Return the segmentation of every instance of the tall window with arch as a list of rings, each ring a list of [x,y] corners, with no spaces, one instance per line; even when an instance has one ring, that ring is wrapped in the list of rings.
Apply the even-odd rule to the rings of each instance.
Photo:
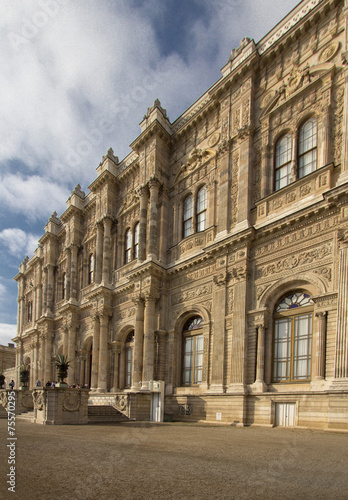
[[[292,149],[292,139],[291,134],[288,133],[280,138],[277,142],[275,148],[275,189],[276,191],[290,184],[291,176]]]
[[[133,357],[134,339],[134,331],[131,331],[127,336],[125,344],[125,386],[126,388],[130,388],[132,384],[132,361]]]
[[[94,259],[94,255],[92,252],[89,257],[88,268],[88,284],[92,284],[94,281],[94,276],[95,266]]]
[[[301,291],[296,291],[285,296],[277,303],[274,312],[274,332],[273,355],[273,382],[286,382],[309,381],[311,377],[311,355],[312,333],[313,311],[313,302],[308,294]]]
[[[134,259],[137,259],[139,254],[139,222],[135,225],[134,230],[133,252]]]
[[[200,232],[205,230],[206,229],[207,217],[207,191],[206,186],[202,186],[204,187],[200,188],[197,194],[197,199],[196,220],[197,232]]]
[[[128,229],[125,234],[125,264],[129,263],[131,260],[132,242],[132,234],[130,229]]]
[[[203,318],[199,316],[193,316],[184,325],[182,333],[183,357],[182,368],[183,366],[182,375],[182,384],[188,386],[197,385],[202,383],[203,361],[203,354],[204,338],[202,329],[203,325]]]
[[[62,280],[62,300],[65,300],[66,298],[66,288],[67,286],[66,273],[63,273]]]
[[[299,129],[298,152],[298,158],[299,178],[301,178],[316,170],[317,166],[317,122],[315,118],[311,118],[304,123]]]
[[[193,204],[192,195],[190,194],[184,199],[183,208],[183,236],[184,238],[188,236],[192,233],[193,219]]]

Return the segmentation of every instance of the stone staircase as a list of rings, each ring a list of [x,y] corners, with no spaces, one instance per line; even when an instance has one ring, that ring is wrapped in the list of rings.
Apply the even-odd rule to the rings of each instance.
[[[88,417],[89,423],[112,422],[125,422],[130,419],[125,415],[112,406],[108,405],[89,405],[88,408]]]
[[[31,410],[25,410],[20,413],[16,415],[16,420],[25,421],[33,423],[34,421],[34,411],[33,409]]]

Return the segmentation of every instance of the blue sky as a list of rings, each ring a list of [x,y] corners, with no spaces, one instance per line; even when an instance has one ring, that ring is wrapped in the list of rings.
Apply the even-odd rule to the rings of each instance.
[[[13,279],[24,256],[31,257],[49,216],[56,210],[61,215],[72,190],[78,182],[85,191],[96,175],[95,169],[110,145],[120,160],[130,152],[129,145],[140,132],[139,123],[154,99],[158,97],[172,122],[221,76],[220,70],[242,38],[248,36],[258,41],[297,4],[297,0],[86,0],[2,0],[0,7],[0,110],[0,344],[7,344],[16,333],[17,287]]]

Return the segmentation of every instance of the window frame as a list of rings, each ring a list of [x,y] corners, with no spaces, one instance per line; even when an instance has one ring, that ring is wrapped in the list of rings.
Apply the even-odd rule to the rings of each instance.
[[[291,184],[291,167],[293,159],[292,156],[293,142],[293,138],[291,132],[286,132],[278,138],[275,144],[274,151],[274,190],[278,191]],[[278,158],[281,158],[282,154],[279,150],[278,154],[279,145],[287,138],[289,147],[288,146],[286,150],[287,156],[287,160],[283,162],[278,164]],[[285,176],[277,178],[277,174],[281,172],[286,166],[287,172]],[[281,181],[286,177],[287,181],[285,185],[281,185]],[[290,157],[288,156],[290,152]]]
[[[89,255],[88,264],[88,285],[92,284],[94,283],[95,275],[95,262],[94,253],[92,253]]]
[[[193,198],[192,193],[190,193],[184,198],[183,203],[183,221],[182,226],[183,238],[185,238],[191,235],[192,234],[193,222]],[[189,201],[190,205],[189,207],[186,207]]]
[[[204,346],[204,336],[203,329],[204,321],[201,316],[192,316],[185,324],[182,330],[182,359],[181,382],[182,386],[187,387],[193,387],[201,385],[203,381]],[[200,320],[200,324],[196,325],[189,329],[185,329],[185,326],[195,321],[196,319]],[[186,351],[186,340],[188,339],[192,340],[192,351]],[[185,361],[187,354],[191,354],[190,366],[187,368]],[[201,356],[201,363],[196,364],[198,356]],[[189,373],[188,380],[186,383],[186,373]],[[202,346],[199,350],[199,342],[202,341]],[[200,372],[200,376],[196,375]]]
[[[316,117],[312,116],[302,123],[298,130],[298,149],[297,153],[298,163],[298,178],[300,179],[313,172],[317,170],[318,148],[318,125]],[[306,139],[301,140],[301,136],[306,126],[310,123],[315,123],[315,131],[307,140],[312,139],[312,147],[306,149],[301,152],[301,145],[306,142]],[[315,155],[315,159],[303,166],[301,166],[301,160],[311,153]],[[311,165],[311,169],[310,172],[304,173],[304,170],[307,165]],[[315,144],[313,147],[313,136],[315,139]],[[312,130],[314,128],[312,125]]]
[[[128,228],[125,232],[125,240],[124,257],[124,264],[128,264],[132,259],[132,242],[133,238],[132,237],[132,233],[130,228]]]
[[[206,230],[207,226],[207,189],[206,185],[202,185],[197,192],[196,203],[196,232],[202,232]],[[203,203],[204,207],[201,209],[199,206],[200,203],[202,203],[200,197],[202,192],[203,194],[204,192]],[[200,228],[201,223],[203,222],[204,227]],[[201,220],[200,221],[202,215],[203,216],[205,217]]]
[[[307,383],[311,381],[312,373],[313,338],[314,303],[307,305],[296,307],[278,312],[274,310],[273,321],[274,332],[272,346],[272,383],[276,384],[281,383],[289,384],[300,383]],[[296,320],[303,318],[307,317],[309,328],[306,334],[307,346],[307,350],[305,354],[307,361],[306,377],[294,376],[295,366],[301,359],[300,355],[296,355],[295,351],[296,335]],[[277,346],[282,342],[277,340],[277,327],[281,321],[290,325],[290,335],[288,335],[289,342],[287,348],[291,351],[287,353],[287,357],[283,358],[276,356],[276,352]],[[280,378],[278,368],[282,362],[282,359],[286,360],[286,378]],[[276,307],[287,297],[292,294],[301,293],[307,293],[300,291],[290,292],[282,297],[277,303]]]

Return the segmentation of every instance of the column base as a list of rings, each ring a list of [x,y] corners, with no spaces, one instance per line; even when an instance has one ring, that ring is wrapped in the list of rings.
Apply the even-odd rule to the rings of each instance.
[[[348,391],[348,378],[344,378],[340,379],[333,379],[331,382],[329,389],[331,390],[344,391]]]
[[[260,380],[261,381],[256,381],[252,384],[250,385],[250,389],[251,389],[253,393],[260,393],[267,392],[267,385],[264,381]]]
[[[99,393],[105,393],[108,391],[104,388],[98,388],[97,391]]]
[[[246,394],[247,391],[246,390],[245,384],[239,383],[235,383],[237,384],[230,384],[225,392],[229,394],[234,393],[241,393]]]
[[[209,388],[206,392],[209,393],[222,394],[226,391],[224,391],[224,386],[221,384],[211,384]]]

